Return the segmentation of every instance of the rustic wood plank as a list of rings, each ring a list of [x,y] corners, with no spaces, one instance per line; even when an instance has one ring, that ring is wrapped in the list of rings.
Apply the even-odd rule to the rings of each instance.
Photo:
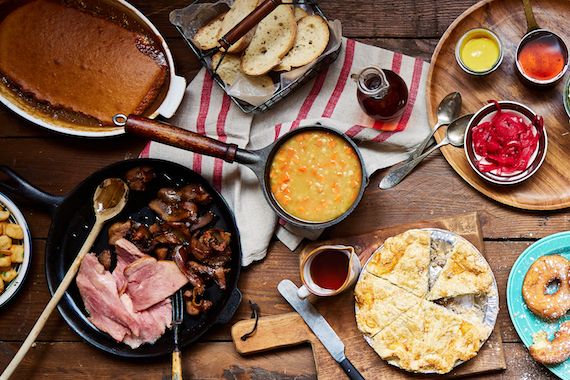
[[[240,356],[235,352],[233,344],[228,342],[197,344],[191,348],[183,350],[183,370],[186,378],[198,379],[249,380],[269,379],[276,380],[303,380],[316,379],[316,372],[312,354],[309,346],[302,346],[274,352],[248,356]],[[18,379],[30,379],[35,378],[65,380],[82,378],[97,379],[130,379],[144,371],[144,378],[170,379],[170,358],[166,357],[142,361],[129,361],[117,359],[93,349],[82,343],[76,342],[59,342],[57,343],[37,343],[23,362],[13,378]],[[509,353],[507,360],[508,368],[503,372],[479,376],[478,379],[524,380],[557,379],[542,366],[533,361],[521,345],[514,343],[507,343],[505,348]],[[0,342],[0,366],[5,367],[18,347],[17,343]]]
[[[440,36],[451,22],[467,8],[477,2],[477,0],[447,0],[435,2],[430,0],[407,0],[399,1],[391,0],[380,3],[366,0],[348,0],[340,2],[321,0],[319,4],[326,16],[331,19],[340,19],[343,23],[343,34],[348,37],[398,37],[431,38]],[[161,33],[168,38],[176,36],[177,32],[168,19],[168,14],[174,9],[181,8],[192,2],[188,0],[171,1],[165,0],[148,2],[143,0],[133,0],[132,3],[155,24]]]
[[[61,380],[86,378],[93,379],[133,379],[139,374],[146,379],[170,379],[171,371],[171,360],[169,356],[153,359],[146,359],[142,361],[134,361],[122,360],[100,352],[82,343],[74,342],[62,343],[38,343],[30,351],[14,375],[13,379],[31,379],[36,378]],[[189,349],[183,350],[182,363],[184,379],[243,379],[306,380],[315,379],[315,367],[309,347],[297,347],[285,351],[254,357],[243,357],[236,353],[233,344],[229,342],[198,344]],[[4,368],[18,348],[18,343],[0,342],[0,367]]]

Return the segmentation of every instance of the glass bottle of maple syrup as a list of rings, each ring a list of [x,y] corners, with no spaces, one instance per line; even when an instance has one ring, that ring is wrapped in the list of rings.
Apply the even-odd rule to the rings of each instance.
[[[357,84],[357,98],[360,105],[364,112],[376,120],[387,121],[396,118],[402,114],[406,106],[408,99],[408,89],[403,79],[393,71],[379,68],[375,66],[365,67],[359,74],[353,74],[352,78],[356,80]]]

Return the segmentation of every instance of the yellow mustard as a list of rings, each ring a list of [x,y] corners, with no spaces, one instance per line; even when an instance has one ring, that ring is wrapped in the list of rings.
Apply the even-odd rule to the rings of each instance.
[[[483,72],[491,69],[497,62],[500,56],[500,49],[498,43],[493,39],[484,35],[477,35],[465,42],[461,48],[460,53],[461,60],[466,67],[475,72]]]

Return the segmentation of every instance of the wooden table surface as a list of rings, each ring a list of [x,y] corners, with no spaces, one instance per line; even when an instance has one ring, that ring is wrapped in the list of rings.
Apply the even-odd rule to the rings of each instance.
[[[434,154],[401,184],[392,190],[382,191],[376,186],[383,172],[374,174],[362,202],[351,217],[327,232],[328,236],[345,236],[397,224],[479,210],[484,234],[487,257],[497,279],[500,291],[501,307],[498,323],[502,331],[508,368],[503,372],[486,376],[490,378],[527,379],[554,378],[548,371],[533,361],[522,344],[509,318],[505,298],[506,283],[510,269],[518,255],[536,239],[570,228],[569,212],[527,212],[506,207],[482,196],[456,175],[440,154]],[[92,140],[64,137],[39,128],[25,121],[4,107],[0,107],[0,164],[8,165],[46,191],[59,195],[65,194],[92,172],[116,161],[136,157],[146,142],[129,136],[104,140]],[[359,0],[322,0],[320,5],[327,16],[342,20],[345,36],[370,44],[429,59],[438,39],[454,19],[476,1],[472,0],[391,0],[381,1]],[[47,378],[51,379],[102,378],[170,378],[170,358],[133,362],[116,359],[89,346],[70,330],[58,314],[54,313],[15,375],[15,379]],[[183,351],[183,368],[187,378],[215,379],[316,379],[314,363],[309,347],[304,346],[246,358],[236,353],[230,340],[229,325],[212,330],[202,341]],[[0,367],[4,368],[15,353],[47,302],[49,297],[44,274],[44,251],[50,220],[46,213],[23,206],[33,237],[33,264],[25,285],[18,297],[6,308],[0,310]],[[278,241],[271,245],[267,258],[243,271],[239,286],[245,296],[233,322],[251,317],[247,301],[252,300],[259,304],[262,315],[280,314],[292,310],[276,291],[276,284],[285,277],[299,283],[298,258]],[[152,20],[167,39],[173,53],[178,73],[190,80],[198,69],[198,63],[168,20],[169,11],[187,5],[191,0],[132,0],[133,4]]]

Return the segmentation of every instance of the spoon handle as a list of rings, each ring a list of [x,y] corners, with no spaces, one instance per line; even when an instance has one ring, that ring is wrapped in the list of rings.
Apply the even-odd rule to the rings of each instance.
[[[440,143],[434,146],[424,153],[410,161],[405,163],[402,165],[395,168],[390,169],[388,173],[384,176],[379,185],[379,188],[384,189],[388,189],[393,187],[401,182],[422,160],[429,155],[434,151],[450,143],[446,137]]]
[[[527,23],[527,33],[534,30],[539,29],[539,27],[535,19],[530,0],[523,0],[523,4]]]
[[[42,330],[47,320],[59,302],[78,272],[81,262],[92,246],[103,226],[103,221],[97,219],[89,235],[56,291],[36,322],[26,339],[14,357],[0,377],[0,380],[8,380],[20,363]]]
[[[431,139],[432,139],[436,131],[445,124],[440,123],[438,122],[430,133],[426,138],[421,144],[417,146],[411,154],[407,162],[409,162],[421,155]]]

